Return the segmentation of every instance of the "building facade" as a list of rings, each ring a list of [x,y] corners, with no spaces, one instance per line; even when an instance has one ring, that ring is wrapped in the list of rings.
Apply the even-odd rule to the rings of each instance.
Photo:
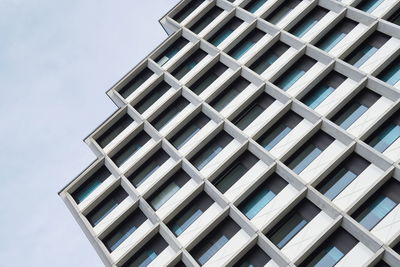
[[[400,265],[400,1],[396,0],[290,0],[183,0],[159,21],[169,35],[166,40],[106,93],[120,109],[84,140],[98,157],[93,163],[59,193],[106,266],[394,266]]]

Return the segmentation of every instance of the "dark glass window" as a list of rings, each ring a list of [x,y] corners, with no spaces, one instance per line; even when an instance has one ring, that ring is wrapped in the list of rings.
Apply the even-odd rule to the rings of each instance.
[[[329,51],[341,41],[348,33],[354,29],[357,24],[356,22],[350,19],[346,18],[343,19],[343,20],[326,34],[316,45],[318,47],[325,51]]]
[[[252,13],[253,13],[257,11],[262,5],[268,1],[269,0],[253,0],[251,1],[243,8]]]
[[[400,110],[392,116],[380,127],[368,138],[366,142],[372,147],[378,151],[382,153],[397,140],[400,138]]]
[[[400,57],[397,57],[392,63],[381,72],[378,76],[378,78],[393,86],[396,84],[400,81]]]
[[[122,166],[130,157],[134,154],[146,143],[150,140],[150,137],[146,132],[142,131],[142,132],[138,134],[133,138],[118,151],[118,152],[114,154],[111,158],[118,167]]]
[[[158,130],[162,129],[162,128],[183,110],[190,103],[187,99],[182,96],[181,96],[171,104],[162,112],[152,121],[153,126]]]
[[[203,0],[193,0],[189,2],[178,12],[173,17],[174,20],[180,23],[181,22],[187,17],[198,7],[205,1]]]
[[[273,12],[268,15],[265,19],[266,20],[271,23],[276,24],[278,23],[292,11],[301,1],[299,0],[292,0],[290,1],[285,1],[280,4]]]
[[[256,73],[261,74],[268,68],[284,53],[289,49],[289,46],[279,41],[270,48],[259,58],[250,66],[250,70],[251,69],[256,72]]]
[[[262,267],[266,265],[271,259],[260,247],[256,245],[241,258],[234,266],[235,267]]]
[[[227,66],[220,62],[218,62],[212,67],[204,74],[194,83],[190,86],[188,87],[195,93],[199,95],[200,94],[209,86],[220,76],[229,68]]]
[[[242,56],[260,40],[266,33],[262,31],[257,28],[253,30],[248,34],[237,44],[228,52],[229,55],[236,59],[238,59]]]
[[[175,148],[179,149],[191,139],[194,135],[200,131],[203,126],[207,124],[210,120],[204,113],[200,113],[194,118],[185,126],[172,137],[170,141]]]
[[[237,78],[229,85],[216,96],[210,103],[211,106],[218,111],[220,111],[224,108],[236,97],[247,87],[250,85],[250,82],[241,76]]]
[[[243,22],[244,21],[236,17],[234,17],[228,21],[225,25],[214,34],[213,34],[209,40],[209,42],[213,44],[214,46],[218,46],[221,43],[240,26]]]
[[[363,0],[355,7],[357,8],[368,13],[370,13],[376,9],[384,0]]]
[[[199,33],[205,28],[217,17],[223,12],[223,11],[224,10],[217,6],[215,6],[212,8],[205,14],[195,23],[190,27],[190,30],[197,34]]]
[[[303,56],[279,77],[274,83],[277,86],[283,90],[286,91],[304,75],[316,62],[317,61],[307,56]]]
[[[162,66],[167,62],[174,56],[187,44],[188,44],[188,40],[182,37],[180,37],[171,45],[160,55],[155,59],[155,63],[156,62],[161,66]]]
[[[290,33],[300,38],[303,36],[313,27],[329,12],[327,9],[320,7],[322,6],[317,6],[309,13],[298,23],[290,30]]]
[[[173,70],[171,74],[177,78],[178,80],[182,78],[191,70],[204,58],[207,56],[207,53],[201,49],[199,49],[191,55],[185,60],[177,67]]]
[[[394,12],[394,13],[388,20],[393,23],[400,26],[400,7],[399,10],[398,8],[396,12]]]
[[[96,139],[97,143],[103,148],[106,146],[116,137],[129,125],[133,122],[133,119],[127,114],[123,116],[103,133],[97,138]]]
[[[164,81],[163,81],[159,84],[153,89],[143,98],[136,104],[135,103],[134,107],[138,112],[142,114],[143,113],[160,98],[172,87]]]
[[[119,90],[120,95],[125,98],[126,98],[131,94],[138,88],[149,78],[154,74],[150,69],[146,67],[145,69],[144,69],[139,73],[129,82],[123,88]]]

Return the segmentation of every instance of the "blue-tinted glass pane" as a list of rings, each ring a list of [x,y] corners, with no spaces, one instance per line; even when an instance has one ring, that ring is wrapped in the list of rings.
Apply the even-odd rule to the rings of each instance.
[[[225,29],[214,38],[211,43],[215,46],[217,46],[225,40],[233,31],[232,29],[228,28]]]
[[[362,2],[362,3],[358,8],[368,13],[370,13],[378,7],[383,1],[384,0],[366,0]]]
[[[312,145],[310,145],[302,152],[289,164],[289,168],[291,168],[294,172],[298,174],[302,172],[308,165],[322,153],[322,150]]]
[[[321,192],[329,199],[332,200],[344,190],[357,176],[356,174],[344,168],[343,168],[336,174],[321,188]]]
[[[244,129],[254,121],[264,110],[262,107],[257,104],[256,104],[236,122],[235,121],[235,125],[239,128],[243,130]]]
[[[213,182],[218,190],[224,193],[234,184],[247,172],[247,170],[243,165],[239,163],[228,171],[222,178],[214,182]]]
[[[198,209],[192,208],[187,212],[180,218],[176,221],[176,222],[172,227],[172,231],[178,236],[183,232],[198,218],[203,214],[203,211]]]
[[[348,129],[353,123],[365,113],[368,109],[367,107],[358,103],[354,103],[337,119],[335,123],[337,124],[344,129]]]
[[[222,150],[222,147],[220,146],[216,146],[210,148],[198,158],[194,164],[196,167],[196,168],[200,170],[210,161]]]
[[[329,246],[329,247],[325,249],[320,253],[317,256],[311,263],[306,266],[321,267],[332,267],[334,266],[343,258],[344,254],[337,248],[333,246]]]
[[[241,47],[240,47],[231,54],[232,57],[236,59],[238,59],[246,53],[249,49],[255,45],[254,41],[248,40],[247,41],[243,43]]]
[[[302,22],[301,23],[293,32],[294,35],[300,38],[306,34],[315,24],[319,21],[314,18],[311,18]]]
[[[157,210],[174,195],[180,188],[175,182],[172,182],[161,191],[150,203],[155,210]]]
[[[119,239],[115,241],[115,242],[111,247],[110,245],[110,250],[113,251],[124,241],[138,228],[136,226],[132,225],[130,229],[129,229],[119,237]]]
[[[379,49],[370,45],[366,45],[358,51],[348,62],[356,67],[359,67],[365,63],[365,62]]]
[[[186,130],[172,142],[173,145],[178,149],[179,149],[191,139],[196,133],[200,131],[200,129],[198,126],[194,125],[189,125]]]
[[[85,198],[93,192],[93,191],[103,182],[97,179],[92,179],[85,187],[85,188],[76,193],[74,197],[77,202],[78,203],[82,202]]]
[[[346,36],[346,34],[342,32],[333,32],[331,36],[329,36],[321,43],[320,48],[323,50],[328,52]]]
[[[307,224],[307,221],[300,216],[296,213],[295,213],[276,233],[271,236],[271,240],[277,247],[281,249],[282,248]]]
[[[269,151],[287,135],[292,129],[284,125],[280,125],[275,129],[260,143],[265,149]]]
[[[318,106],[335,90],[333,87],[327,86],[322,86],[320,87],[315,89],[304,101],[305,104],[311,108],[314,109]]]
[[[245,214],[247,218],[251,219],[258,214],[258,212],[262,209],[275,197],[275,193],[265,188],[264,188],[254,196],[248,201],[245,204],[241,211]]]
[[[301,69],[294,69],[289,72],[290,73],[285,74],[285,78],[284,76],[278,83],[277,86],[286,91],[298,80],[305,74],[305,71]]]
[[[267,3],[267,0],[257,0],[252,2],[255,2],[251,4],[247,7],[249,8],[245,8],[250,12],[253,13],[257,11],[266,1]]]
[[[166,52],[164,56],[160,58],[157,62],[160,66],[162,66],[167,62],[175,55],[180,51],[176,48],[172,48],[167,51]]]
[[[359,223],[369,230],[370,230],[374,227],[393,209],[397,204],[389,198],[385,196],[379,196],[370,206],[359,215],[356,219]]]
[[[149,265],[157,256],[157,254],[152,250],[148,250],[146,251],[145,251],[133,262],[131,266],[145,267]]]
[[[380,152],[384,151],[400,137],[400,126],[393,123],[389,125],[370,142],[370,145]]]
[[[218,240],[209,247],[205,252],[205,253],[198,258],[198,262],[202,265],[204,264],[216,253],[228,242],[228,238],[225,236],[221,236]]]
[[[400,81],[400,64],[396,65],[393,65],[386,73],[382,75],[381,79],[391,85],[394,85]]]

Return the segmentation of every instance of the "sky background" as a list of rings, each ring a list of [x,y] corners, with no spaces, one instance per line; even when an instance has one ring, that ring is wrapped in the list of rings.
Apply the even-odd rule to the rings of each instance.
[[[1,140],[0,161],[1,174],[0,201],[0,257],[2,266],[78,267],[104,266],[57,193],[61,189],[95,159],[94,155],[81,140],[117,109],[105,92],[167,37],[158,20],[179,1],[172,0],[0,0],[0,83],[2,94],[0,101],[0,136]]]

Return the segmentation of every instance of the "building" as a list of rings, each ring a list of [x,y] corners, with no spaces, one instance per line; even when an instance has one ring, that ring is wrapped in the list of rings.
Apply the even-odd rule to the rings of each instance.
[[[400,1],[396,0],[302,0],[285,1],[281,0],[194,0],[182,1],[159,21],[170,37],[106,93],[120,109],[84,140],[99,158],[61,191],[60,195],[100,256],[106,266],[265,266],[400,266]]]

